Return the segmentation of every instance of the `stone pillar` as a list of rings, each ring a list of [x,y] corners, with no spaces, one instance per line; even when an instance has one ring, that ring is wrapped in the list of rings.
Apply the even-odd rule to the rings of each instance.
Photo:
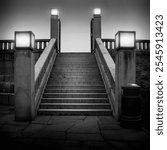
[[[116,44],[115,59],[115,94],[116,101],[115,105],[116,111],[116,117],[119,121],[121,113],[121,103],[122,87],[132,83],[136,83],[136,61],[135,44],[135,33],[134,35],[134,43],[132,46],[132,47],[121,46],[121,45],[119,42],[118,47],[117,46],[117,38],[116,40]],[[120,43],[121,42],[120,37],[119,36],[119,41]],[[127,40],[128,39],[124,40],[127,41]]]
[[[21,45],[22,46],[18,48],[16,45],[15,49],[14,60],[14,80],[15,90],[14,88],[15,94],[15,120],[18,121],[30,121],[34,119],[35,117],[35,104],[34,100],[35,96],[35,92],[34,87],[35,89],[34,76],[34,55],[31,48],[25,47],[25,48]],[[15,38],[17,33],[15,31]],[[23,38],[24,40],[25,42],[25,38]],[[17,45],[17,41],[16,44]]]
[[[90,22],[90,41],[91,47],[90,45],[91,53],[94,49],[94,43],[93,30],[93,17]]]
[[[94,48],[93,51],[94,49],[93,53],[95,50],[95,42],[96,38],[101,38],[101,15],[99,14],[94,14],[93,21],[93,39],[94,37],[93,42],[93,47]]]
[[[60,26],[59,21],[59,17],[57,13],[57,15],[53,14],[51,14],[51,25],[50,23],[51,26],[50,31],[51,29],[50,34],[50,38],[55,38],[56,40],[57,45],[56,43],[56,49],[58,53],[60,52],[59,47],[59,39],[60,41],[59,37],[59,33],[60,35],[59,30],[59,24]]]
[[[58,42],[59,46],[58,44],[59,48],[58,49],[60,53],[61,49],[61,20],[59,18],[59,44]]]

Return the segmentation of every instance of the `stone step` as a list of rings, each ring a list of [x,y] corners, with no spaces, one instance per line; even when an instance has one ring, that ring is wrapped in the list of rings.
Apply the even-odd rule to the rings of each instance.
[[[89,60],[94,59],[96,58],[92,55],[82,55],[84,56],[75,55],[71,54],[73,55],[64,55],[60,54],[57,58],[61,60],[63,58],[67,58],[64,60],[70,59],[74,59],[72,60],[77,59],[82,60],[83,58],[83,60],[87,59],[91,59]]]
[[[42,109],[110,109],[110,104],[108,103],[41,103],[39,108]]]
[[[79,68],[86,67],[84,68],[89,67],[87,68],[94,67],[92,68],[97,67],[98,67],[97,63],[95,62],[87,62],[89,61],[81,62],[68,62],[70,61],[66,62],[62,61],[64,62],[57,62],[52,66],[55,67],[67,67],[67,66],[71,68],[72,67],[77,67],[77,68],[81,67]]]
[[[95,54],[89,53],[61,53],[57,56],[61,57],[65,57],[69,58],[72,57],[70,58],[77,57],[75,58],[84,57],[82,58],[95,57],[93,55]]]
[[[58,80],[54,79],[56,80],[52,79],[54,80],[50,79],[48,80],[48,84],[52,83],[50,84],[54,83],[52,84],[56,84],[60,85],[58,84],[67,85],[74,85],[72,84],[77,85],[103,85],[102,79],[101,81],[93,81],[87,80],[89,81],[75,80]]]
[[[43,98],[107,98],[107,94],[105,93],[44,93],[43,96]]]
[[[79,68],[77,67],[82,68],[83,67],[88,68],[93,67],[93,68],[98,66],[96,62],[95,63],[91,63],[87,62],[88,63],[67,63],[69,64],[65,63],[57,63],[52,66],[57,67],[63,67],[61,66],[66,67],[71,67],[69,68],[74,67],[72,66]]]
[[[73,59],[71,60],[76,59],[80,59],[78,60],[85,59],[83,60],[87,59],[85,60],[90,59],[95,59],[95,57],[94,56],[89,54],[87,55],[77,55],[73,54],[65,55],[67,54],[62,55],[64,54],[58,54],[60,55],[56,58],[61,58],[59,59],[64,58],[66,58],[66,60],[69,59]]]
[[[99,75],[99,77],[89,76],[91,77],[87,76],[88,77],[81,76],[77,77],[79,76],[56,76],[56,78],[53,74],[53,76],[51,76],[50,75],[49,80],[55,80],[53,81],[60,80],[65,80],[70,81],[68,80],[75,81],[73,80],[80,81],[100,81],[98,80],[102,81],[102,79]]]
[[[45,92],[46,93],[106,93],[106,90],[104,89],[47,89],[46,87]]]
[[[48,82],[48,85],[51,86],[104,86],[103,83],[98,83],[100,84],[94,83],[82,83],[84,82],[80,83],[78,82],[74,83],[70,82],[72,83],[68,82],[70,83],[66,82]]]
[[[65,74],[66,73],[62,74],[63,73],[60,74],[56,73],[58,74],[54,73],[56,74],[52,74],[51,73],[50,78],[79,78],[77,79],[84,78],[97,78],[101,79],[101,78],[100,74],[79,74],[77,73],[76,75],[72,74],[67,74],[69,73]]]
[[[56,68],[65,67],[74,68],[72,67],[79,68],[94,68],[98,67],[97,63],[67,63],[69,64],[63,63],[58,63],[56,64],[53,65],[54,69],[56,66]]]
[[[61,71],[68,72],[93,72],[94,71],[99,73],[99,72],[98,68],[79,68],[73,67],[71,68],[67,67],[63,67],[59,68],[55,67],[57,68],[52,69],[52,72],[56,72],[54,71],[59,72],[63,72]]]
[[[53,66],[54,67],[62,67],[60,66],[64,67],[68,67],[73,68],[71,67],[83,68],[81,67],[87,68],[91,68],[92,67],[93,68],[98,67],[98,66],[95,61],[84,61],[86,62],[82,61],[83,62],[76,61],[72,61],[68,60],[70,61],[64,61],[60,62],[60,61],[55,63]]]
[[[96,83],[102,83],[102,79],[98,78],[100,79],[95,78],[89,79],[91,78],[49,78],[48,82],[57,82],[55,83],[63,82],[72,83],[70,82],[75,83],[73,82],[78,83],[93,83],[91,82]]]
[[[44,115],[111,115],[112,113],[111,109],[105,88],[94,54],[88,53],[62,53],[58,54],[54,64],[46,87],[42,97],[40,106],[37,114]]]
[[[89,59],[85,59],[79,58],[75,59],[77,58],[73,58],[69,59],[63,58],[63,60],[59,58],[57,58],[56,62],[55,60],[56,63],[54,64],[96,64],[96,60],[91,58]]]
[[[47,84],[46,89],[62,89],[66,90],[73,89],[78,89],[82,90],[87,89],[105,89],[105,86],[104,85],[92,86],[94,85],[82,86],[72,86],[64,85],[66,86],[59,85],[61,86],[55,85],[48,85]]]
[[[69,70],[63,69],[65,70],[52,70],[51,74],[59,74],[57,75],[62,74],[63,74],[67,75],[65,74],[69,75],[67,74],[76,75],[80,74],[83,75],[85,74],[90,75],[99,75],[99,71],[97,69],[96,71],[92,70],[88,71],[89,70],[81,70],[83,69],[79,70]]]
[[[60,63],[83,63],[81,62],[86,63],[95,63],[96,61],[96,59],[94,58],[79,58],[71,57],[72,58],[63,57],[65,58],[61,57],[57,57],[55,62]]]
[[[51,76],[53,77],[60,76],[99,76],[100,74],[99,73],[91,72],[51,72]]]
[[[112,113],[111,109],[39,109],[38,112],[39,115],[89,115],[94,116],[92,115],[99,116],[112,115]]]
[[[42,98],[41,102],[44,103],[109,103],[109,102],[108,98]]]

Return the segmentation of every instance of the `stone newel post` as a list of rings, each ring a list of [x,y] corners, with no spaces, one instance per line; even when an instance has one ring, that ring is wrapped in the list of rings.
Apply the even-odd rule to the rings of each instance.
[[[136,64],[135,45],[135,32],[133,31],[118,31],[115,37],[116,42],[115,60],[115,75],[116,79],[115,81],[116,87],[115,91],[116,105],[116,113],[117,119],[120,119],[121,111],[121,103],[122,87],[132,83],[135,83],[136,79]]]
[[[96,38],[101,38],[101,10],[99,8],[95,8],[97,9],[94,9],[94,13],[92,22],[93,28],[93,42],[92,40],[93,44],[93,50],[95,50],[95,42]]]
[[[50,24],[51,26],[50,31],[51,29],[50,34],[50,38],[54,38],[58,41],[56,41],[57,45],[56,43],[56,47],[58,54],[60,51],[59,47],[60,49],[59,43],[60,45],[60,38],[59,40],[60,35],[58,34],[60,34],[59,29],[60,31],[60,24],[59,15],[59,11],[56,9],[52,9],[51,12],[51,20]]]
[[[14,75],[15,95],[15,119],[18,121],[30,121],[34,119],[35,115],[35,105],[34,98],[35,94],[34,85],[34,55],[32,51],[33,51],[35,41],[34,36],[34,34],[30,31],[26,31],[22,32],[15,32],[15,48],[14,71]]]

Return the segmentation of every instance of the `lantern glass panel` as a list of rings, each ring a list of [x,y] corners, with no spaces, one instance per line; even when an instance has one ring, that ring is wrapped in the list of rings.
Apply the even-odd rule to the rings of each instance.
[[[94,15],[100,15],[101,13],[101,9],[99,8],[95,8],[94,11]]]
[[[135,43],[135,34],[132,32],[127,33],[129,32],[127,32],[123,33],[125,32],[121,32],[120,35],[120,47],[128,47],[126,48],[130,47],[134,47]]]
[[[59,13],[58,9],[51,9],[51,15],[59,15]]]
[[[31,44],[30,37],[30,33],[16,33],[16,46],[17,48],[26,47],[30,47],[30,42]]]

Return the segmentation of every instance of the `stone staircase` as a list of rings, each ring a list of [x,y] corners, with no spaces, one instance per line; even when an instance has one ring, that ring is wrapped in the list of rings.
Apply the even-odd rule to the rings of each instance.
[[[102,80],[94,54],[88,53],[60,53],[57,57],[54,64],[52,71],[42,98],[41,103],[39,107],[38,114],[43,115],[111,115],[112,113],[108,98],[106,92],[105,87]]]

